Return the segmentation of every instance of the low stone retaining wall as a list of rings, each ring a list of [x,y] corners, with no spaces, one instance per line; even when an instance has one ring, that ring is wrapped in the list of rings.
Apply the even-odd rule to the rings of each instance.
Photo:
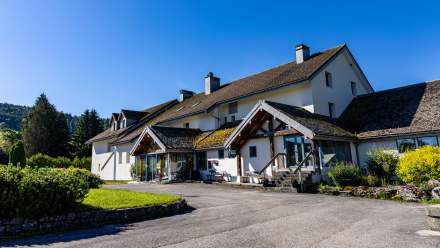
[[[190,209],[185,200],[180,200],[180,201],[173,203],[161,205],[140,207],[112,210],[97,210],[71,213],[49,217],[45,217],[37,219],[29,219],[17,218],[0,220],[0,237],[14,236],[23,234],[42,233],[56,232],[70,230],[100,226],[104,224],[121,223],[125,223],[144,220],[173,215],[186,211]]]
[[[431,229],[431,230],[440,232],[440,205],[435,205],[427,207],[426,211],[428,224]]]

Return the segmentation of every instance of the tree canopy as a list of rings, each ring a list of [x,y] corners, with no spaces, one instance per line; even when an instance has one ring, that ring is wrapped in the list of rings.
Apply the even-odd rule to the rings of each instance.
[[[51,104],[45,94],[41,94],[37,99],[34,105],[24,118],[22,124],[22,132],[26,155],[30,156],[37,153],[42,153],[54,157],[68,155],[68,147],[69,133],[66,118],[62,112],[58,112],[53,104]]]
[[[103,131],[103,126],[102,122],[97,113],[94,109],[90,110],[85,110],[83,114],[79,117],[72,140],[72,149],[73,147],[72,156],[87,157],[91,155],[91,149],[90,145],[86,145],[85,142],[98,134]]]

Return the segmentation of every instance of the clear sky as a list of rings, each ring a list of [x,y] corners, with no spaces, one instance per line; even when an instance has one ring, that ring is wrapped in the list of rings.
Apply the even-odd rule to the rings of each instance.
[[[177,97],[179,88],[197,91],[203,90],[203,79],[209,70],[221,77],[223,83],[236,79],[294,60],[294,46],[300,42],[310,46],[313,53],[346,42],[373,86],[377,90],[440,78],[440,5],[434,1],[337,1],[195,1],[69,0],[45,0],[13,1],[1,0],[0,5],[0,101],[24,105],[32,105],[39,94],[44,92],[60,111],[79,114],[87,108],[94,108],[104,117],[123,108],[142,109]]]

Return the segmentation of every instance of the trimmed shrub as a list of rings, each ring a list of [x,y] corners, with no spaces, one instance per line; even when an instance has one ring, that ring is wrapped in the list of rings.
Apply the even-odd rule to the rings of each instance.
[[[368,153],[369,159],[367,163],[369,174],[377,177],[384,180],[386,183],[390,183],[396,180],[396,169],[399,158],[395,154],[383,151],[384,150],[375,150]]]
[[[96,175],[85,169],[82,169],[70,167],[67,170],[68,173],[71,173],[76,176],[80,178],[86,182],[88,187],[91,188],[99,188],[104,182],[100,177]]]
[[[27,165],[32,168],[43,168],[47,167],[62,168],[67,168],[72,167],[91,170],[91,158],[81,158],[76,157],[72,160],[66,157],[59,157],[53,158],[49,156],[44,154],[39,153],[30,157],[27,161]]]
[[[11,218],[18,217],[33,218],[52,215],[67,212],[76,208],[77,204],[82,201],[88,192],[91,183],[87,182],[84,177],[77,175],[84,172],[78,173],[64,169],[44,168],[33,168],[27,167],[23,169],[12,166],[0,166],[0,210],[0,218]]]
[[[11,148],[9,154],[9,163],[16,166],[19,165],[24,166],[26,163],[26,158],[25,153],[24,146],[22,141],[17,141]]]
[[[413,151],[405,152],[403,156],[400,160],[397,166],[397,175],[406,183],[411,183],[417,185],[419,185],[430,180],[440,180],[440,147],[425,146]]]
[[[328,173],[328,175],[331,180],[334,184],[343,188],[343,187],[348,186],[355,186],[359,185],[360,181],[360,175],[359,170],[355,165],[341,162],[337,162],[330,170]]]

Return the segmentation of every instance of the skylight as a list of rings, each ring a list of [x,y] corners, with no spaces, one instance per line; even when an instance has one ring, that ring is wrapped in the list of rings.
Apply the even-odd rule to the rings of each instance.
[[[180,107],[175,111],[177,112],[181,111],[184,107],[182,107],[184,106]]]
[[[200,104],[200,101],[195,103],[191,106],[194,107],[195,107]]]

